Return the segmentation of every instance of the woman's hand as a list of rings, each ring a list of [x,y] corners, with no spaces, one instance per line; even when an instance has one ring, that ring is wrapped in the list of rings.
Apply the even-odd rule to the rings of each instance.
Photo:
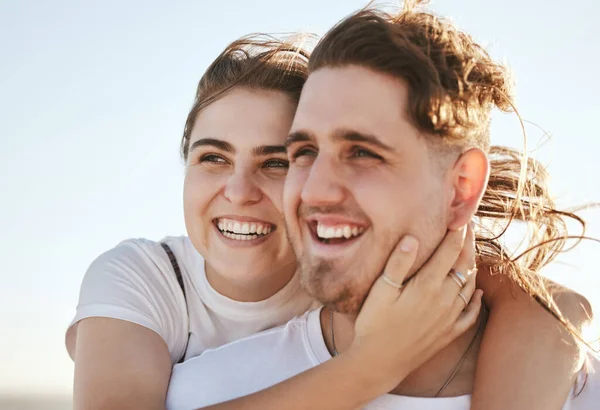
[[[369,356],[373,369],[381,374],[383,383],[390,389],[394,388],[400,381],[476,323],[481,306],[482,291],[475,291],[475,256],[474,233],[469,226],[457,231],[449,231],[429,260],[405,283],[407,276],[411,273],[418,249],[417,239],[409,236],[402,238],[392,253],[381,276],[374,284],[360,312],[355,325],[355,337],[348,351]],[[467,283],[461,287],[460,275],[456,275],[455,271],[462,273]],[[468,302],[468,306],[459,294],[460,292]],[[404,284],[400,290],[395,284]]]

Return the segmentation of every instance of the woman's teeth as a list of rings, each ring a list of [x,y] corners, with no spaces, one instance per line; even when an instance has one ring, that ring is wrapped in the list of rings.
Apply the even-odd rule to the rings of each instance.
[[[357,236],[363,232],[365,228],[351,225],[343,225],[329,226],[318,223],[317,226],[317,236],[321,239],[345,238],[348,239]]]
[[[236,240],[245,241],[256,239],[265,235],[260,235],[260,236],[255,234],[251,235],[247,234],[233,234],[229,232],[225,231],[221,231],[221,232],[225,237]]]
[[[228,238],[238,240],[250,240],[255,239],[261,236],[265,236],[273,231],[273,225],[256,222],[242,222],[221,218],[217,222],[217,226],[221,233]]]

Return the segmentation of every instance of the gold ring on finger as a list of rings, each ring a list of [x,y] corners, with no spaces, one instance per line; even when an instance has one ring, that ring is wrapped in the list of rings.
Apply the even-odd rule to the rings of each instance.
[[[465,305],[465,309],[467,308],[468,304],[469,303],[467,299],[462,293],[463,292],[459,292],[459,294],[458,294],[463,301]]]
[[[453,268],[449,271],[449,275],[457,284],[461,289],[466,285],[467,281],[463,274]]]
[[[388,277],[384,274],[382,274],[381,277],[384,282],[391,286],[395,288],[399,291],[401,290],[403,286],[402,285],[397,283]]]
[[[467,279],[460,271],[454,270],[454,273],[457,278],[461,281],[462,285],[461,287],[463,287],[466,285],[467,281]]]
[[[458,285],[461,290],[463,288],[462,284],[458,278],[452,273],[449,274],[449,275],[454,282]]]

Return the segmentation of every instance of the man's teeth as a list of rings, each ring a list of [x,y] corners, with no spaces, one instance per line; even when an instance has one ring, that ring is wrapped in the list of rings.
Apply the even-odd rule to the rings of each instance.
[[[341,237],[348,239],[352,237],[357,236],[363,232],[364,228],[356,226],[348,225],[327,226],[322,224],[317,224],[317,236],[322,239],[343,238]]]
[[[242,235],[240,240],[256,238],[259,235],[268,235],[273,229],[272,225],[255,222],[242,222],[221,218],[216,222],[219,229],[224,235],[233,239],[239,239],[236,237]]]

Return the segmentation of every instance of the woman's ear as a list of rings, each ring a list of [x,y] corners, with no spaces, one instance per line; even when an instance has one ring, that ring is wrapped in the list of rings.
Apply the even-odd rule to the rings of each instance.
[[[451,175],[454,193],[453,199],[450,205],[450,215],[448,229],[455,230],[469,223],[477,210],[481,199],[486,189],[489,177],[489,162],[486,154],[481,150],[477,148],[472,148],[465,152],[459,157],[451,171]]]

